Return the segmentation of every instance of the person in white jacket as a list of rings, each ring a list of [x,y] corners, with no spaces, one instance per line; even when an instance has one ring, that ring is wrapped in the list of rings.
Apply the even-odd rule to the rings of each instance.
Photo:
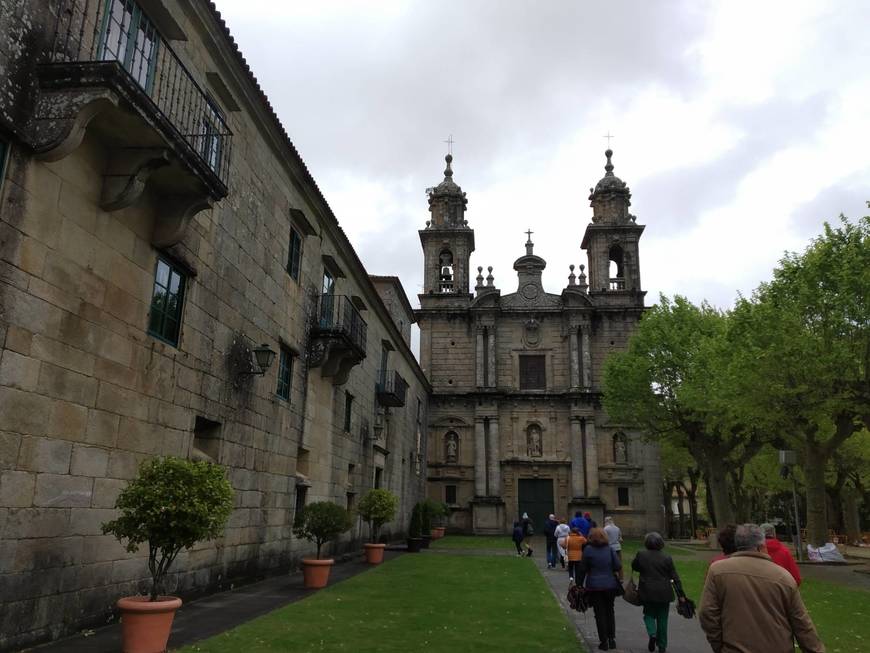
[[[556,538],[560,563],[562,568],[565,569],[565,562],[567,554],[563,546],[563,540],[570,532],[570,528],[567,523],[565,518],[560,518],[559,523],[555,530],[554,534]]]

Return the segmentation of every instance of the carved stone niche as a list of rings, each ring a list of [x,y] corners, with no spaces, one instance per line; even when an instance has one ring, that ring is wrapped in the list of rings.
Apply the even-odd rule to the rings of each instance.
[[[121,210],[136,203],[148,187],[160,208],[156,215],[152,241],[158,247],[174,245],[182,240],[193,217],[227,195],[227,186],[218,169],[226,175],[228,158],[218,166],[210,166],[188,137],[181,136],[180,125],[165,116],[148,95],[116,62],[69,62],[40,67],[38,71],[39,87],[33,117],[27,128],[27,139],[39,158],[46,161],[59,161],[80,147],[86,135],[97,140],[106,150],[100,205],[103,210],[110,212]],[[225,150],[221,155],[229,158],[229,135],[223,135]]]

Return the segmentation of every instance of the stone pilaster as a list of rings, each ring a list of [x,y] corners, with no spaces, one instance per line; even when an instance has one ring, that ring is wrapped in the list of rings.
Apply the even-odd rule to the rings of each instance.
[[[474,430],[475,435],[474,442],[474,468],[475,490],[475,496],[480,497],[486,496],[487,473],[486,464],[486,455],[485,426],[483,418],[475,418]]]
[[[586,490],[585,486],[586,480],[586,476],[584,466],[585,460],[583,448],[583,434],[581,418],[577,417],[572,417],[570,421],[570,445],[569,447],[571,459],[571,489],[572,497],[580,497],[585,496]]]
[[[581,340],[582,344],[582,386],[589,389],[592,385],[592,367],[590,343],[590,326],[584,325],[581,332],[582,336]]]
[[[595,425],[591,419],[587,419],[585,423],[585,450],[586,492],[586,497],[599,497],[599,479],[598,456],[597,439]]]
[[[489,429],[487,435],[488,463],[488,496],[501,497],[500,443],[499,430],[499,422],[498,418],[489,418]]]
[[[570,387],[575,388],[580,386],[580,363],[579,340],[577,327],[572,325],[569,340],[569,363]]]
[[[487,364],[488,368],[487,373],[487,387],[497,387],[496,372],[496,329],[493,325],[487,328],[488,348],[488,359]]]
[[[476,336],[476,385],[482,388],[485,384],[485,366],[488,362],[484,360],[485,348],[485,337],[486,339],[485,327],[481,326],[478,326]]]

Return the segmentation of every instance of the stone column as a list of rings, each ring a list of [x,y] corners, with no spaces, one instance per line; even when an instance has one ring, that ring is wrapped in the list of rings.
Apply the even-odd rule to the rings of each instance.
[[[569,361],[570,387],[575,388],[580,386],[580,369],[579,352],[578,329],[576,326],[572,326],[570,331],[569,348]]]
[[[580,417],[571,417],[570,422],[570,437],[569,448],[571,459],[571,489],[572,497],[580,497],[585,496],[585,481],[586,477],[584,467],[583,434]]]
[[[585,423],[585,447],[587,496],[592,497],[599,497],[599,477],[598,460],[597,439],[595,425],[592,419],[587,419]]]
[[[592,386],[592,366],[590,346],[589,326],[583,326],[582,329],[582,386],[588,388]]]
[[[485,345],[484,347],[485,328],[481,326],[477,326],[476,343],[476,384],[479,388],[484,386],[484,367],[487,363],[484,359]]]
[[[489,387],[496,387],[496,330],[494,326],[487,327],[488,349],[488,357],[487,366],[488,364],[487,385]]]
[[[481,497],[486,496],[486,483],[487,479],[486,460],[486,448],[484,422],[483,418],[475,418],[474,461],[475,496]]]
[[[501,496],[500,446],[499,427],[499,423],[498,418],[489,418],[489,430],[487,435],[488,463],[488,482],[489,486],[488,491],[489,496]]]

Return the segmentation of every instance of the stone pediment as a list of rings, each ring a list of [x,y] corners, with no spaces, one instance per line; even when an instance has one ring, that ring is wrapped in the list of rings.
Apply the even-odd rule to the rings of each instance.
[[[543,292],[538,285],[530,283],[522,287],[518,292],[502,296],[499,303],[502,309],[560,309],[564,306],[561,297],[558,295]]]

